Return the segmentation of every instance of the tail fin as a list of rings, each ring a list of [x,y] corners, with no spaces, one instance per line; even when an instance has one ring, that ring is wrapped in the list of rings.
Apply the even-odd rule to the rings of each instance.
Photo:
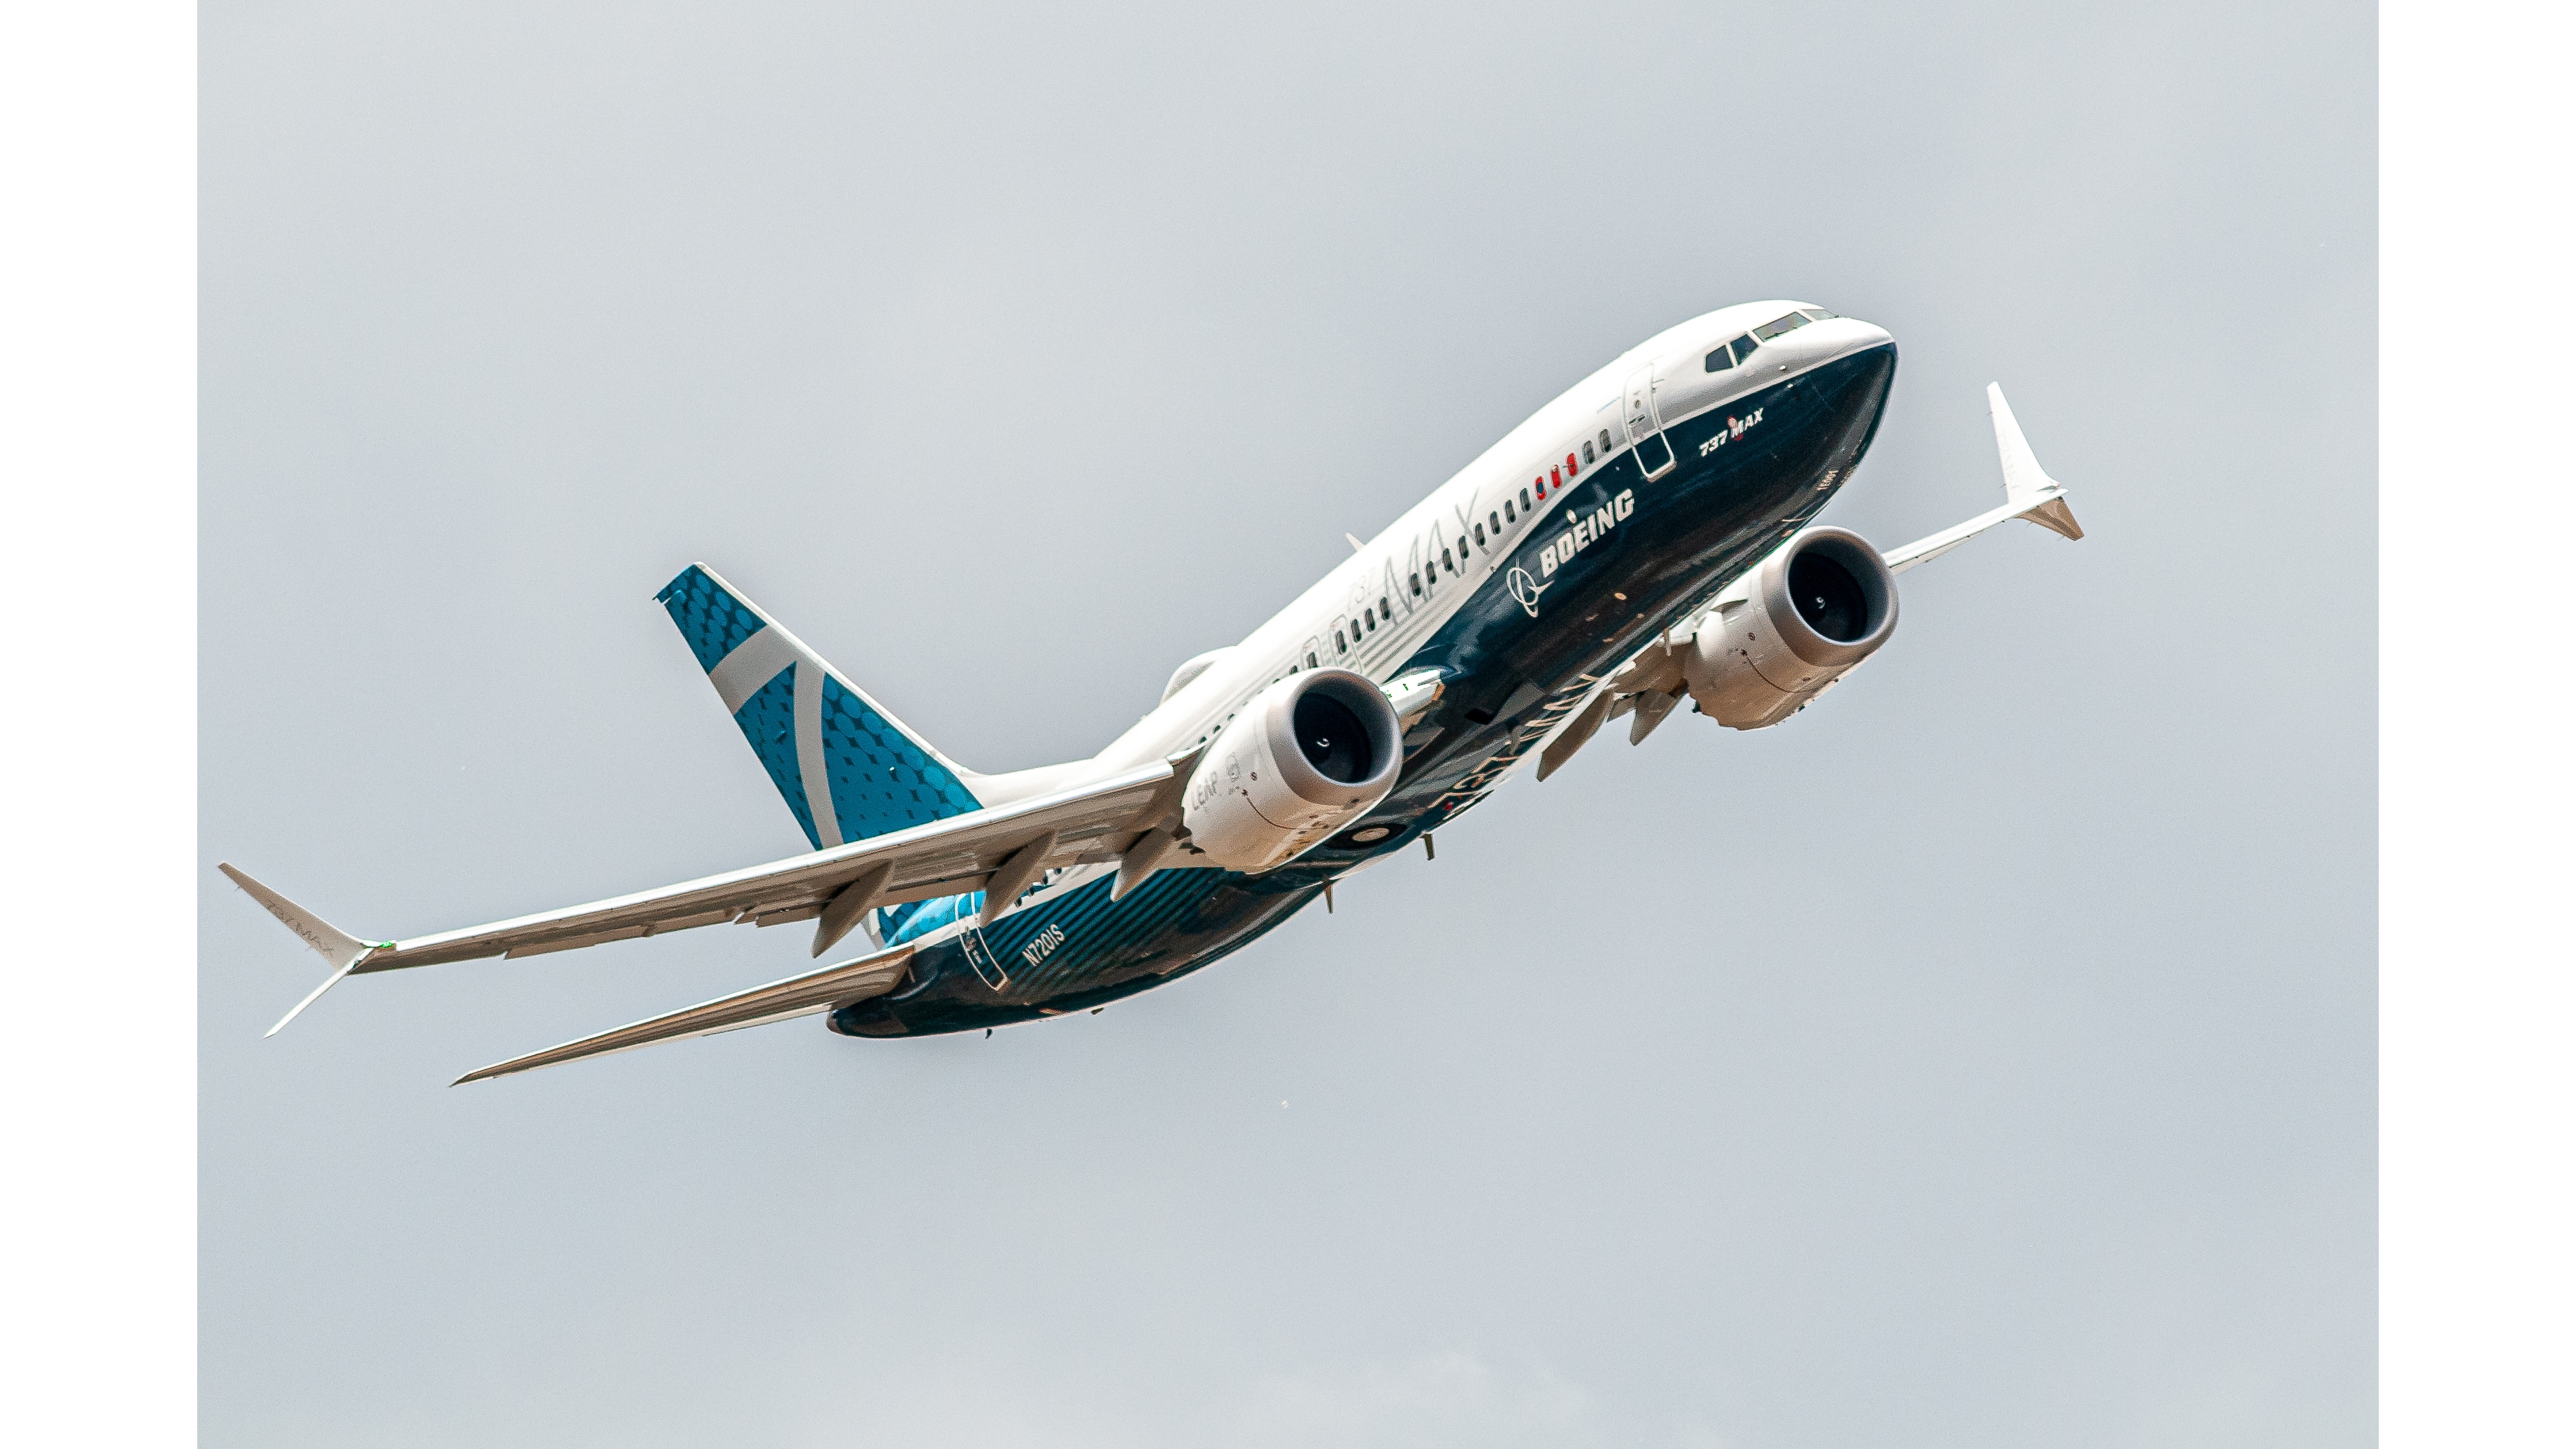
[[[983,808],[966,782],[972,774],[941,754],[709,569],[694,563],[657,594],[816,850]]]

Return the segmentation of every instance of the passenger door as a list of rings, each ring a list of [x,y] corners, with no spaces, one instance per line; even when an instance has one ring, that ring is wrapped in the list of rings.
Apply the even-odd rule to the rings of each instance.
[[[1675,458],[1656,418],[1652,382],[1653,370],[1651,365],[1635,372],[1627,383],[1625,391],[1625,426],[1644,478],[1651,480],[1661,477],[1675,466]]]

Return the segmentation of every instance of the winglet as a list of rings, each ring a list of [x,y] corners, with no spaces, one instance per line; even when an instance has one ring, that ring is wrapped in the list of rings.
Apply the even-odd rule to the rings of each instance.
[[[1998,384],[1989,383],[1989,407],[2007,494],[2006,504],[1965,522],[1883,554],[1890,571],[1900,573],[1947,552],[1990,528],[2020,517],[2071,540],[2085,537],[2067,502],[2065,488],[2042,470]]]
[[[333,973],[264,1034],[272,1037],[374,951],[394,943],[370,943],[351,936],[228,863],[219,863],[219,869],[332,966]]]
[[[2065,488],[2045,473],[2022,432],[1998,383],[1988,384],[1989,407],[2009,502],[2021,506],[2016,514],[2073,540],[2084,536],[2064,499]]]

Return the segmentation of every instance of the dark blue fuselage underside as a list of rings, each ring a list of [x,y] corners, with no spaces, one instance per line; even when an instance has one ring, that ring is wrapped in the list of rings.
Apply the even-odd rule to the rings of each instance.
[[[878,1038],[995,1027],[1097,1007],[1203,967],[1254,940],[1318,896],[1327,882],[1370,857],[1399,849],[1473,805],[1611,670],[1737,578],[1813,517],[1848,479],[1872,440],[1894,375],[1895,347],[1884,345],[1837,360],[1665,430],[1677,467],[1648,482],[1631,449],[1588,473],[1399,672],[1435,665],[1445,671],[1446,693],[1408,736],[1408,757],[1398,785],[1364,823],[1391,830],[1365,847],[1324,846],[1258,878],[1214,868],[1168,868],[1115,904],[1105,877],[917,950],[904,988],[833,1013],[834,1031]],[[1610,506],[1622,491],[1633,492],[1634,512],[1549,571],[1540,558],[1568,521]],[[1527,606],[1506,583],[1515,567],[1547,585]],[[1714,448],[1708,442],[1758,409],[1762,423]]]

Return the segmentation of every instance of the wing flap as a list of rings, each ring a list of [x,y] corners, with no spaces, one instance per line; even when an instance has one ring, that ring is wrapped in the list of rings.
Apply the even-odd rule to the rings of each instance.
[[[456,1085],[666,1042],[710,1035],[819,1013],[897,990],[905,976],[915,947],[905,945],[635,1023],[487,1067],[458,1078]]]
[[[616,940],[640,938],[648,933],[649,927],[639,925],[509,947],[503,954],[510,960],[590,946]]]

